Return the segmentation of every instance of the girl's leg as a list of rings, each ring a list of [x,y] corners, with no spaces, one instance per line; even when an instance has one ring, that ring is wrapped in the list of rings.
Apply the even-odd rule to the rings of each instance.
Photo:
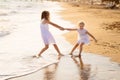
[[[81,54],[83,47],[84,43],[82,43],[80,45],[79,52],[79,56],[81,59]]]
[[[59,56],[62,55],[57,45],[55,44],[53,44],[54,47],[57,52],[58,52]]]
[[[71,56],[73,52],[76,48],[77,48],[79,44],[77,42],[71,51],[70,54]]]
[[[37,56],[37,57],[41,56],[42,53],[49,48],[49,45],[45,45],[45,46],[40,52]]]

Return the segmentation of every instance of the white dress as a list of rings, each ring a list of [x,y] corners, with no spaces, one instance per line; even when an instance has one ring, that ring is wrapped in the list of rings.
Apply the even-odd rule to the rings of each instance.
[[[90,41],[88,35],[86,32],[88,31],[84,29],[79,29],[77,30],[78,32],[78,42],[76,43],[81,44],[81,43],[88,44]]]
[[[42,20],[40,25],[41,33],[42,38],[45,45],[54,44],[56,43],[54,38],[50,32],[49,30],[49,26],[46,22],[46,24],[41,23],[44,21]]]

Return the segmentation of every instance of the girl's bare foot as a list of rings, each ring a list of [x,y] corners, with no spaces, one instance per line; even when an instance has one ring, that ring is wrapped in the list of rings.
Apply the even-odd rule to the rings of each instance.
[[[81,55],[76,55],[73,57],[77,57],[81,58]]]
[[[41,55],[36,55],[37,58],[41,57],[39,56]]]
[[[65,56],[63,54],[59,54],[58,56]]]
[[[39,56],[38,55],[34,55],[31,57],[35,58],[39,58]]]
[[[71,52],[70,55],[73,55]]]
[[[58,60],[60,60],[61,56],[58,56]]]
[[[34,55],[33,58],[38,58],[42,55]]]
[[[71,57],[73,57],[73,55],[74,54],[70,53]]]

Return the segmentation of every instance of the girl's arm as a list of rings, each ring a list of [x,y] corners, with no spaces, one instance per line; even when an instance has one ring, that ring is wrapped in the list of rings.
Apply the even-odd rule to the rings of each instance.
[[[78,30],[77,29],[65,28],[65,30],[74,31]]]
[[[50,21],[47,21],[47,23],[48,23],[55,27],[61,29],[59,30],[64,30],[64,28]]]
[[[97,42],[96,38],[90,33],[87,31],[87,34],[95,40],[95,42]]]

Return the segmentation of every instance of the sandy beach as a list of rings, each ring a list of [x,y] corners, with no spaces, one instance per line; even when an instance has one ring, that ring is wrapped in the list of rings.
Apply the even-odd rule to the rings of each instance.
[[[119,32],[118,28],[114,30],[110,30],[106,31],[109,27],[104,26],[112,22],[117,21],[119,20],[119,16],[115,12],[119,13],[119,11],[118,10],[105,10],[99,14],[101,12],[97,12],[95,11],[99,9],[92,9],[86,6],[81,7],[77,7],[67,3],[56,2],[46,1],[41,2],[37,1],[23,1],[9,0],[11,1],[1,2],[0,5],[0,10],[5,12],[1,13],[0,18],[1,16],[0,23],[0,46],[0,60],[0,80],[97,80],[120,80],[120,68],[119,59]],[[32,57],[35,55],[40,51],[44,45],[41,38],[39,26],[40,24],[40,13],[44,10],[49,10],[51,14],[51,21],[55,22],[61,26],[70,28],[75,26],[78,21],[83,19],[86,23],[86,28],[98,39],[98,43],[94,43],[92,39],[90,44],[89,46],[85,46],[85,48],[81,58],[75,57],[71,57],[71,55],[69,55],[69,51],[72,49],[73,45],[76,41],[76,32],[72,32],[62,31],[51,26],[49,26],[51,32],[55,38],[56,42],[60,49],[60,50],[64,56],[59,57],[57,54],[56,50],[54,49],[52,45],[50,45],[50,48],[42,54],[42,57],[38,58]],[[109,19],[110,16],[107,16],[107,12],[111,11],[117,15],[112,15],[112,17],[116,17],[116,19],[112,18]],[[78,55],[79,50],[77,48],[74,53],[74,55]],[[100,27],[101,23],[103,25],[105,25],[101,27]],[[120,23],[116,22],[117,26]],[[3,13],[7,14],[8,15],[3,15]],[[104,18],[102,17],[107,17],[106,16],[109,18]],[[114,53],[109,53],[111,51]],[[111,59],[115,61],[113,61],[109,60]],[[103,21],[106,22],[103,24]],[[102,54],[103,55],[98,55],[98,54]],[[7,5],[10,4],[11,2],[11,5]],[[105,57],[108,56],[110,57]]]
[[[120,22],[120,10],[114,9],[115,10],[110,9],[100,8],[93,6],[95,7],[93,7],[89,5],[82,5],[82,4],[78,6],[76,4],[70,3],[61,3],[61,4],[65,9],[60,13],[65,20],[69,21],[75,25],[76,26],[79,20],[80,21],[85,21],[86,25],[86,29],[95,36],[98,41],[98,43],[94,43],[94,42],[91,38],[91,42],[88,46],[84,46],[84,52],[89,52],[102,55],[105,56],[110,57],[112,61],[114,61],[120,63],[120,57],[119,59],[120,53]],[[65,34],[64,35],[67,41],[74,45],[77,39],[77,33],[75,32],[69,32]],[[72,25],[71,27],[73,27]]]

